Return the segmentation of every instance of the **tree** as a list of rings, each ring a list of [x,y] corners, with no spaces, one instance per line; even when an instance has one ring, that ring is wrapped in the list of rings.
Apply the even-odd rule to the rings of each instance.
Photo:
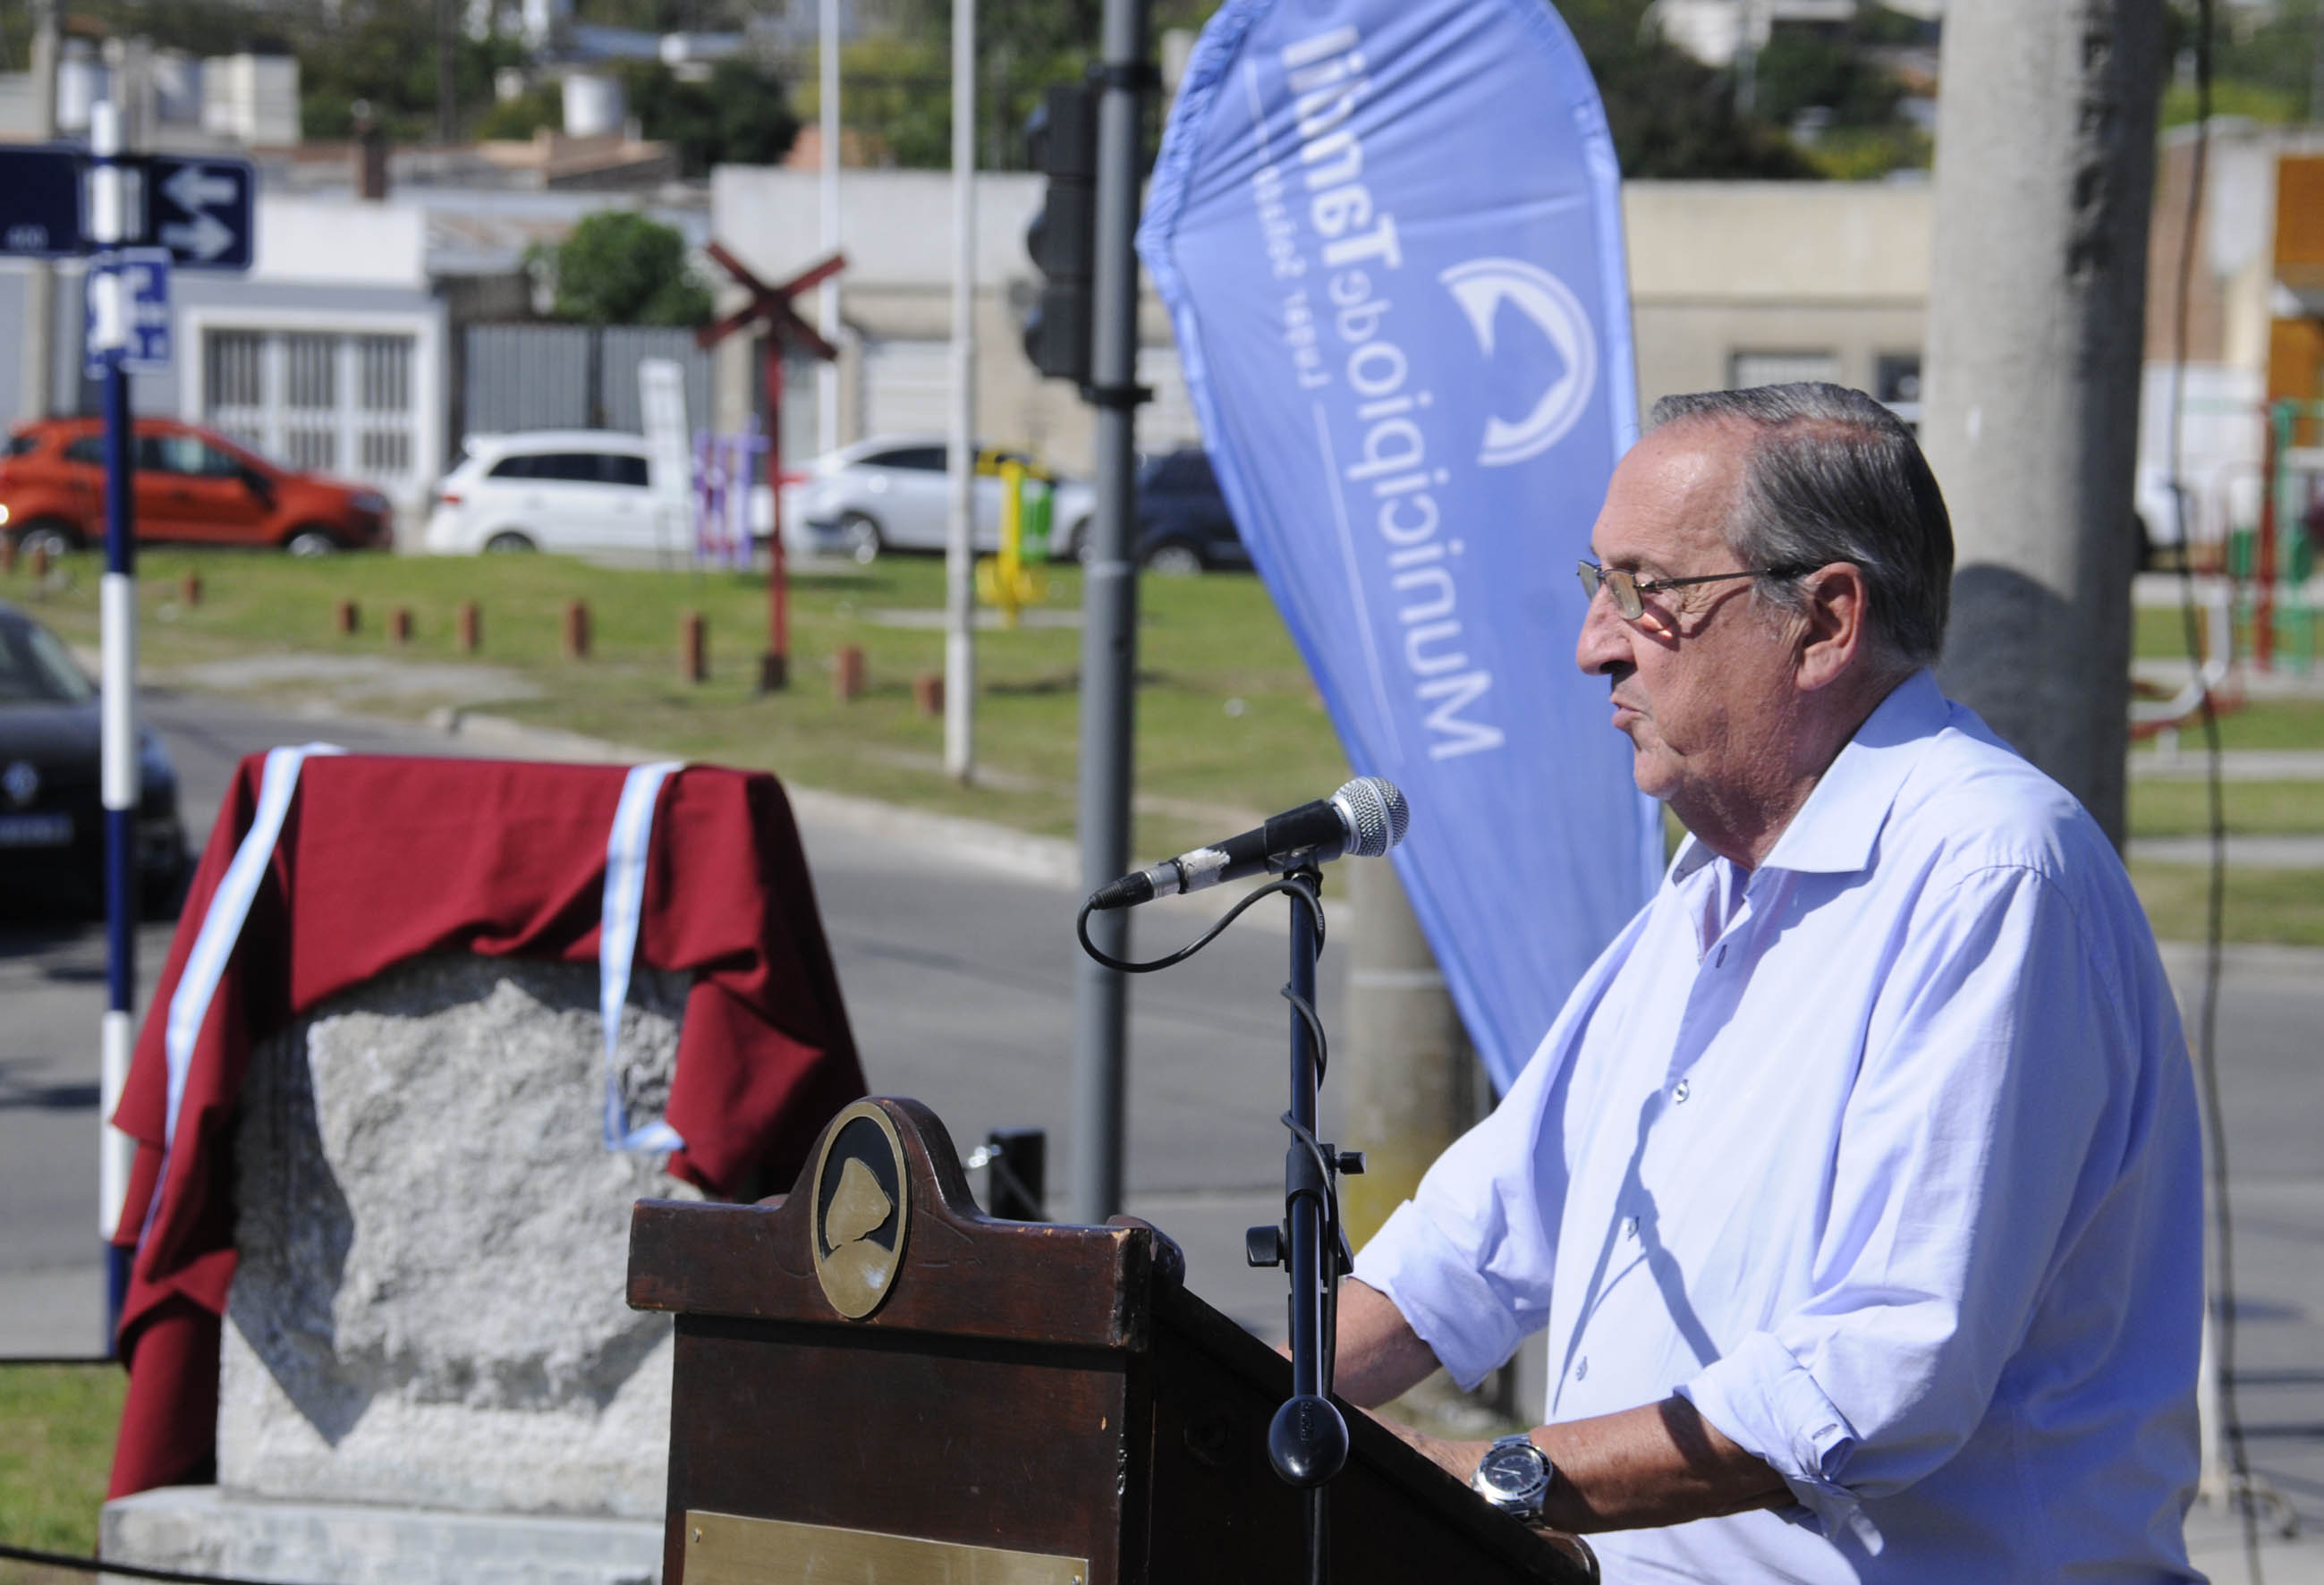
[[[632,210],[601,210],[584,218],[551,253],[556,288],[554,314],[557,318],[595,325],[695,326],[707,321],[713,310],[710,292],[690,270],[684,237],[675,229]]]
[[[1624,177],[1670,180],[1808,178],[1818,174],[1777,125],[1738,112],[1732,79],[1665,41],[1651,23],[1649,0],[1565,0],[1558,8],[1597,79]]]
[[[686,81],[659,62],[632,67],[623,74],[630,108],[647,139],[676,144],[683,175],[700,178],[717,163],[774,164],[790,151],[799,126],[780,78],[753,60],[738,54],[716,61],[706,82]]]

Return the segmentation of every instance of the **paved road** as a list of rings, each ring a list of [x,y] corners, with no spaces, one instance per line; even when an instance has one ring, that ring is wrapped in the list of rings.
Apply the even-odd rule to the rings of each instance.
[[[838,822],[808,821],[803,833],[867,1074],[876,1092],[915,1095],[937,1110],[965,1152],[996,1127],[1039,1127],[1050,1131],[1052,1194],[1062,1203],[1070,1183],[1073,895],[1051,880],[1014,879],[982,861]],[[1201,1290],[1258,1330],[1280,1327],[1279,1277],[1241,1266],[1241,1229],[1279,1213],[1286,1012],[1278,998],[1286,935],[1260,908],[1197,959],[1139,984],[1133,996],[1127,1175],[1132,1209],[1183,1236]],[[96,927],[0,928],[0,1355],[82,1353],[96,1346],[101,1328],[95,1230],[96,1028],[104,997],[104,933]],[[151,693],[144,708],[180,766],[190,834],[203,840],[242,753],[320,737],[364,752],[462,752],[468,745],[418,728],[288,716],[206,697]],[[1140,921],[1142,952],[1177,944],[1207,912],[1179,911]],[[142,1011],[169,940],[169,926],[141,932]],[[1339,996],[1335,956],[1327,953],[1322,984],[1327,1009]]]
[[[822,908],[872,1087],[927,1101],[966,1149],[995,1126],[1038,1126],[1050,1130],[1053,1185],[1062,1200],[1071,1155],[1071,893],[1053,881],[1007,876],[982,861],[838,821],[808,819],[804,829]],[[2231,1141],[2241,1324],[2236,1341],[2252,1461],[2307,1522],[2300,1543],[2270,1550],[2270,1580],[2324,1580],[2324,953],[2247,949],[2233,955],[2221,1014],[2221,1109]],[[1240,1229],[1274,1215],[1281,1158],[1282,930],[1271,922],[1239,928],[1205,955],[1136,988],[1130,1102],[1130,1204],[1185,1244],[1194,1286],[1256,1331],[1280,1332],[1280,1279],[1240,1266]],[[97,1016],[104,996],[100,931],[0,929],[0,1355],[87,1351],[97,1336],[94,1166]],[[462,743],[413,729],[293,718],[203,698],[154,695],[147,707],[181,768],[191,830],[205,833],[240,753],[319,735],[368,751],[460,751]],[[2242,1578],[2233,1526],[2199,1510],[2193,1532],[2200,1556],[2223,1581]],[[1194,910],[1141,919],[1141,952],[1170,945],[1193,929]],[[167,940],[166,926],[145,931],[141,963],[149,984]],[[2171,954],[2182,995],[2200,983],[2194,954]],[[1338,1004],[1337,963],[1327,954],[1323,991],[1327,1016]]]

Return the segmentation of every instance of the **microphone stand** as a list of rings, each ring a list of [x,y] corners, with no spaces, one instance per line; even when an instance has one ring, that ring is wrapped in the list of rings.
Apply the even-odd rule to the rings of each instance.
[[[1364,1170],[1361,1152],[1338,1150],[1317,1138],[1318,1092],[1328,1058],[1323,1026],[1315,1008],[1316,967],[1323,939],[1318,850],[1310,846],[1268,860],[1277,880],[1246,896],[1197,939],[1170,954],[1141,963],[1116,959],[1091,941],[1087,922],[1106,894],[1101,891],[1084,903],[1075,926],[1080,945],[1092,959],[1120,972],[1145,973],[1165,969],[1198,953],[1262,897],[1281,891],[1291,902],[1289,979],[1282,992],[1291,1005],[1289,1078],[1290,1107],[1281,1117],[1292,1138],[1286,1148],[1285,1220],[1248,1229],[1246,1259],[1252,1267],[1280,1266],[1288,1271],[1293,1393],[1273,1416],[1267,1434],[1269,1460],[1279,1477],[1303,1493],[1305,1540],[1303,1585],[1324,1585],[1327,1565],[1325,1485],[1343,1469],[1349,1450],[1349,1428],[1332,1398],[1337,1284],[1349,1264],[1338,1212],[1335,1177]]]
[[[1279,1476],[1305,1495],[1305,1585],[1323,1585],[1326,1568],[1325,1485],[1345,1464],[1350,1438],[1344,1420],[1331,1400],[1337,1281],[1343,1262],[1333,1175],[1339,1170],[1360,1171],[1360,1157],[1351,1152],[1344,1159],[1317,1138],[1318,1092],[1322,1076],[1321,1021],[1314,1009],[1316,967],[1321,947],[1320,872],[1310,856],[1301,855],[1285,874],[1292,910],[1286,998],[1292,1002],[1289,1056],[1290,1107],[1284,1119],[1292,1134],[1286,1156],[1286,1239],[1268,1227],[1252,1228],[1247,1240],[1252,1265],[1284,1264],[1288,1269],[1293,1395],[1274,1415],[1268,1436],[1269,1459]]]

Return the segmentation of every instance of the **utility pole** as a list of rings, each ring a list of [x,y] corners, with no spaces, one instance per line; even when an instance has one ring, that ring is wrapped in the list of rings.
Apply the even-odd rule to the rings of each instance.
[[[135,936],[141,895],[135,821],[143,788],[136,721],[137,613],[133,484],[135,445],[124,357],[129,320],[125,278],[116,269],[91,276],[91,348],[103,355],[106,569],[100,579],[100,797],[103,808],[107,932],[107,1007],[100,1025],[100,1230],[107,1258],[106,1339],[110,1353],[117,1327],[133,1251],[114,1244],[134,1145],[110,1123],[126,1081],[134,1041]],[[108,99],[93,105],[90,124],[89,233],[102,263],[141,232],[143,219],[134,215],[118,104]]]
[[[454,0],[436,0],[437,143],[447,148],[458,141],[458,124],[456,51],[456,29]]]
[[[974,378],[975,149],[974,94],[975,0],[954,0],[952,121],[954,248],[952,301],[954,401],[948,460],[951,503],[946,560],[947,609],[945,688],[945,767],[947,774],[965,785],[973,777],[974,647]]]
[[[1426,1169],[1480,1115],[1476,1063],[1444,980],[1392,865],[1384,862],[1343,865],[1349,907],[1349,975],[1340,1034],[1332,1055],[1344,1109],[1343,1138],[1367,1156],[1365,1172],[1342,1182],[1341,1193],[1351,1245],[1360,1249],[1403,1200],[1411,1198]]]
[[[820,139],[818,214],[824,257],[839,252],[840,206],[838,176],[841,138],[838,0],[819,0],[818,122]],[[839,445],[839,369],[835,361],[824,361],[817,365],[817,452],[827,453]],[[826,342],[837,346],[840,337],[839,289],[835,278],[827,280],[817,288],[817,328]]]
[[[1997,733],[2082,801],[2118,845],[2124,837],[2132,581],[2140,544],[2132,503],[2144,341],[2147,238],[2164,44],[2159,0],[2079,0],[2072,5],[2024,6],[2020,0],[1953,0],[1944,21],[1923,443],[1950,509],[1957,548],[1951,623],[1941,671],[1948,691],[1978,711]]]
[[[22,332],[19,419],[46,418],[53,408],[55,308],[55,272],[47,260],[29,260],[26,266]],[[56,0],[32,0],[33,30],[30,55],[33,115],[32,130],[33,141],[46,144],[57,136],[57,69],[59,41]]]
[[[1095,500],[1084,566],[1078,823],[1085,892],[1120,875],[1128,866],[1134,716],[1137,570],[1131,557],[1135,410],[1142,396],[1136,384],[1138,267],[1133,244],[1140,196],[1140,125],[1143,97],[1155,75],[1147,52],[1148,0],[1105,0],[1102,15],[1102,88],[1098,115],[1090,399],[1096,404]],[[1084,1223],[1100,1223],[1120,1208],[1127,1005],[1125,977],[1076,954],[1074,1216]],[[1111,957],[1127,956],[1129,909],[1092,915],[1089,939]]]

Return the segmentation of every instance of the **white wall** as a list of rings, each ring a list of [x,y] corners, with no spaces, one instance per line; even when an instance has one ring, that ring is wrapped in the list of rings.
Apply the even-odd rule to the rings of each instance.
[[[426,267],[426,212],[416,206],[282,197],[261,191],[256,207],[256,243],[253,275],[254,280],[350,286],[397,286],[423,290],[429,283]]]

